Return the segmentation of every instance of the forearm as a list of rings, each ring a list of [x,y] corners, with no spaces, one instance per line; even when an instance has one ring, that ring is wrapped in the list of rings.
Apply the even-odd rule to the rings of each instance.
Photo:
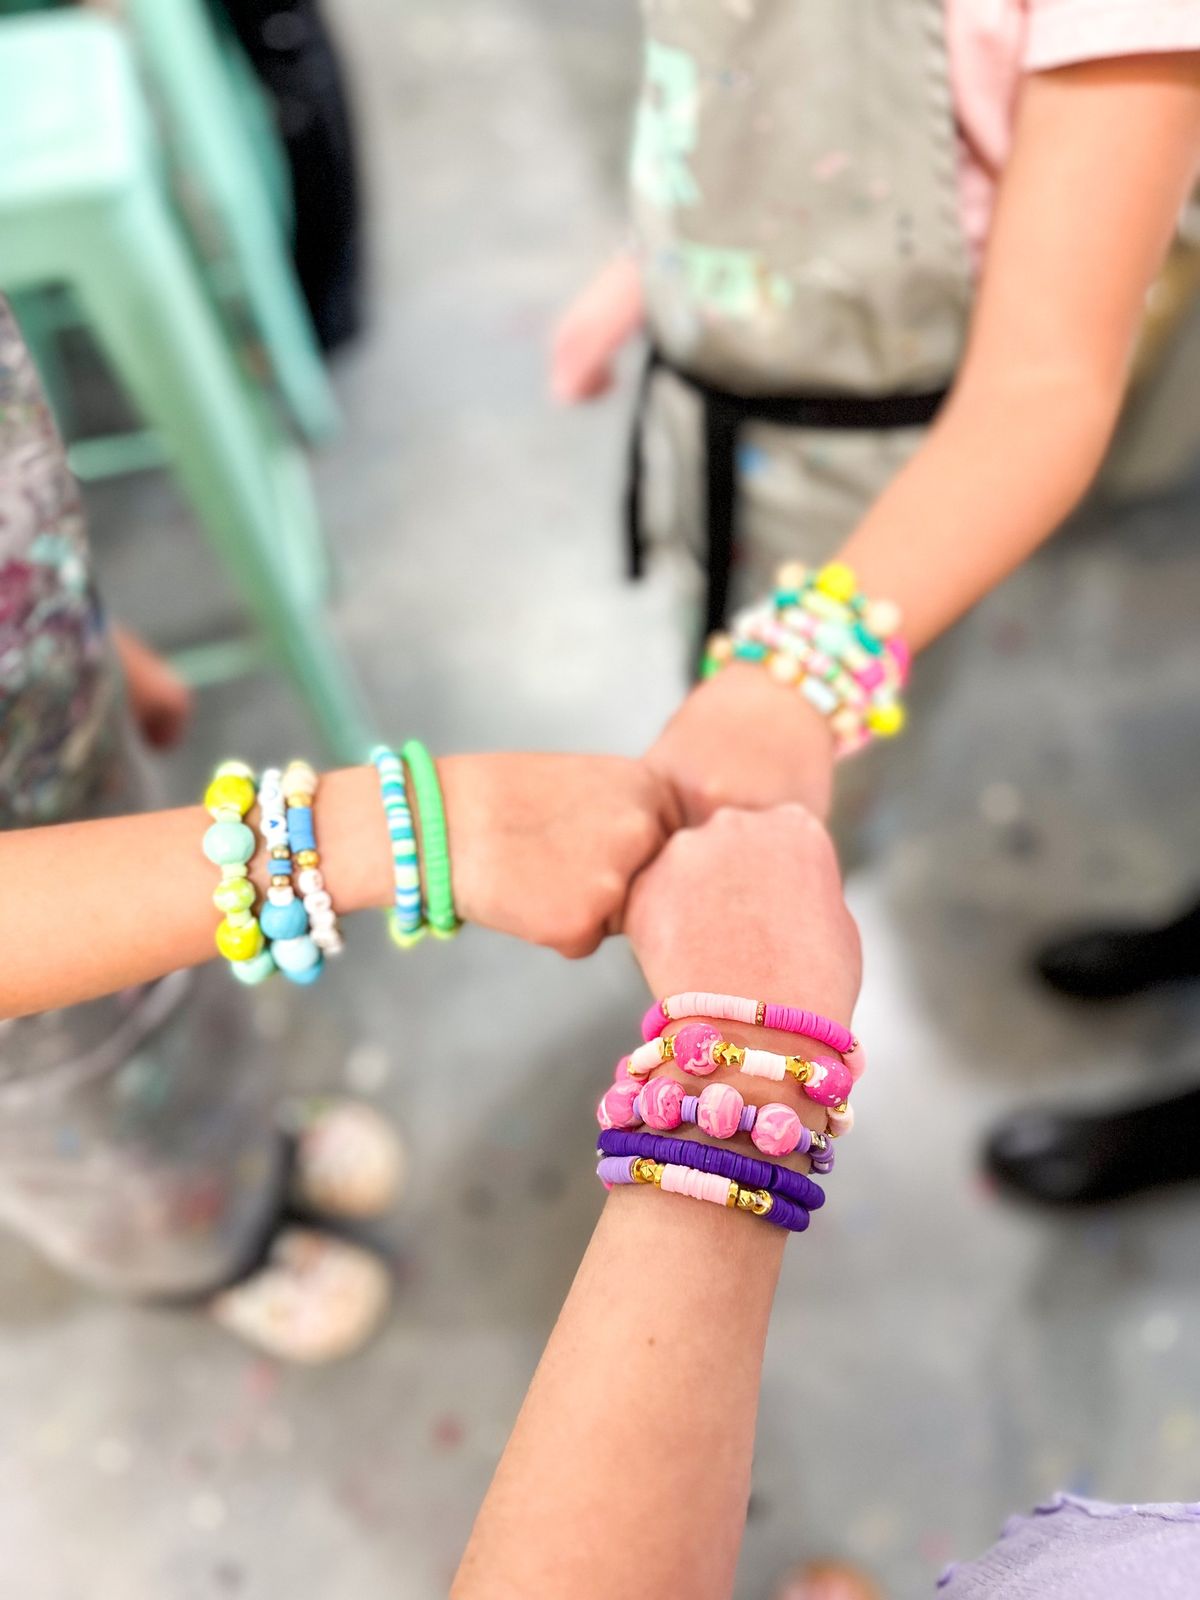
[[[865,594],[890,597],[901,608],[905,641],[916,652],[936,638],[1047,539],[1077,505],[1099,468],[1121,404],[1122,382],[1083,371],[1071,374],[1015,374],[953,398],[923,447],[868,511],[838,556],[854,570]]]
[[[210,899],[220,873],[201,853],[201,839],[211,819],[201,805],[172,811],[85,822],[0,834],[0,946],[6,953],[0,968],[0,1016],[11,1017],[71,1004],[147,981],[215,957],[214,935],[220,916]],[[339,914],[389,903],[392,878],[389,846],[375,770],[365,766],[326,774],[317,793],[317,823],[322,873]],[[250,872],[261,892],[266,886],[265,851],[260,841]]]
[[[642,1594],[687,1595],[690,1600],[720,1600],[730,1594],[745,1520],[763,1350],[786,1234],[776,1228],[674,1195],[617,1190],[610,1196],[543,1357],[476,1524],[452,1593],[456,1600],[620,1600]]]

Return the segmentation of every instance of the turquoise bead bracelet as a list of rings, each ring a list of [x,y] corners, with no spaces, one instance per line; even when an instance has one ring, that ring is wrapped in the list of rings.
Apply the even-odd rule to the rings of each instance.
[[[393,905],[389,912],[389,932],[394,942],[401,948],[410,948],[420,941],[428,930],[422,907],[420,863],[413,820],[401,760],[391,749],[378,744],[371,750],[370,759],[378,772],[393,861],[394,885]]]

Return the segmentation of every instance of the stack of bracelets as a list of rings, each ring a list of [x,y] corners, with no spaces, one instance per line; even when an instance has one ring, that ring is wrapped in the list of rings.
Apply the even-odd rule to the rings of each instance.
[[[343,943],[333,903],[320,868],[315,809],[319,780],[310,764],[294,760],[285,769],[267,768],[258,780],[245,764],[231,760],[218,766],[203,799],[212,820],[203,838],[203,853],[222,873],[212,899],[222,917],[214,939],[238,981],[254,986],[278,971],[295,984],[310,985],[321,975],[327,957],[341,953]],[[388,922],[397,944],[412,945],[428,930],[443,938],[452,937],[459,927],[453,901],[446,821],[436,766],[424,745],[410,740],[399,757],[381,745],[370,754],[380,778],[383,816],[391,838],[395,876],[395,895]],[[257,801],[268,884],[261,906],[248,869],[260,842],[247,820]],[[409,799],[410,789],[420,830],[420,845]]]
[[[892,737],[901,731],[906,717],[900,695],[909,671],[909,652],[898,632],[901,620],[898,608],[889,601],[870,601],[858,591],[854,572],[842,563],[832,563],[814,572],[794,564],[781,569],[773,596],[737,616],[730,635],[713,635],[708,642],[702,674],[709,677],[734,660],[760,662],[777,682],[794,688],[830,722],[839,758],[856,752],[875,737]]]
[[[807,1156],[813,1173],[828,1174],[834,1165],[833,1140],[854,1126],[848,1096],[866,1064],[861,1046],[846,1027],[811,1011],[731,996],[694,991],[668,997],[650,1008],[642,1022],[643,1043],[618,1062],[613,1083],[598,1103],[600,1130],[597,1175],[606,1187],[625,1184],[647,1185],[751,1213],[792,1232],[807,1229],[810,1212],[824,1204],[824,1192],[811,1178],[780,1163],[789,1155]],[[796,1085],[804,1097],[825,1109],[825,1129],[815,1132],[791,1105],[775,1102],[753,1105],[729,1081],[711,1082],[694,1094],[678,1078],[653,1074],[669,1062],[687,1077],[708,1078],[722,1069]],[[828,1056],[784,1056],[727,1041],[710,1022],[689,1021],[671,1033],[671,1018],[699,1018],[767,1027],[819,1042],[833,1053]],[[753,1158],[695,1138],[665,1137],[687,1123],[709,1138],[724,1142],[746,1134],[765,1160]]]

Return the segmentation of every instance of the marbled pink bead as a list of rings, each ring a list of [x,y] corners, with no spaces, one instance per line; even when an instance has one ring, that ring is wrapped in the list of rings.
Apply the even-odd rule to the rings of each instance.
[[[694,1076],[707,1076],[717,1069],[711,1050],[720,1040],[720,1035],[716,1029],[705,1023],[694,1023],[681,1028],[675,1036],[674,1049],[674,1059],[683,1071]]]
[[[647,1126],[660,1131],[668,1131],[678,1128],[682,1121],[682,1102],[687,1092],[684,1086],[674,1079],[661,1077],[650,1081],[641,1089],[641,1106],[642,1118]]]
[[[597,1108],[597,1119],[601,1129],[629,1129],[636,1126],[637,1119],[633,1111],[633,1103],[640,1091],[640,1085],[631,1079],[621,1083],[612,1085],[602,1097]]]
[[[853,1077],[849,1069],[840,1061],[827,1058],[821,1058],[813,1061],[811,1079],[803,1085],[803,1093],[815,1102],[827,1106],[836,1105],[846,1100],[853,1086]]]
[[[778,1157],[790,1154],[797,1148],[801,1138],[802,1122],[798,1115],[791,1107],[778,1103],[770,1103],[760,1107],[750,1136],[756,1147],[765,1155]]]
[[[741,1115],[745,1103],[740,1093],[729,1084],[715,1083],[705,1087],[698,1098],[696,1121],[701,1130],[718,1139],[730,1139],[738,1130]]]

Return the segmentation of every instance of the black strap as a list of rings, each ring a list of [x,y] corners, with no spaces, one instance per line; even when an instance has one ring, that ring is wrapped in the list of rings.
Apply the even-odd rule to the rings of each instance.
[[[639,389],[630,444],[625,502],[625,533],[629,576],[638,579],[644,570],[643,520],[643,435],[654,374],[661,369],[673,373],[699,397],[704,411],[707,577],[704,635],[723,628],[726,617],[737,522],[737,452],[740,430],[746,422],[762,422],[778,426],[830,431],[874,431],[926,425],[933,420],[946,396],[946,390],[873,396],[817,392],[791,396],[744,396],[730,393],[678,368],[653,346],[648,354]]]

